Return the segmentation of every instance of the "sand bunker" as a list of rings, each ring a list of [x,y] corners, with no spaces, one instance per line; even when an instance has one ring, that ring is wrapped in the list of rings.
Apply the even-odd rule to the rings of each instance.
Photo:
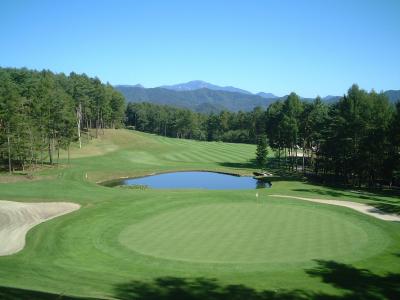
[[[338,200],[317,199],[311,198],[306,198],[293,196],[283,195],[268,195],[271,196],[276,197],[289,198],[303,200],[320,203],[341,206],[350,208],[357,211],[379,219],[387,221],[400,221],[400,215],[394,214],[390,214],[376,208],[376,207],[369,205],[355,202]]]
[[[13,254],[23,249],[25,242],[25,237],[28,231],[34,226],[46,221],[79,209],[80,205],[73,203],[60,202],[46,203],[25,203],[0,200],[0,256]]]

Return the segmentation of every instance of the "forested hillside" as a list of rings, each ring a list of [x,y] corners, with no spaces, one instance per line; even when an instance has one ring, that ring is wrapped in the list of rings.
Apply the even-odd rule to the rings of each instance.
[[[252,94],[251,92],[231,86],[220,86],[209,83],[204,81],[199,80],[195,80],[193,81],[189,81],[189,82],[172,85],[164,85],[159,87],[172,90],[181,91],[196,90],[204,88],[211,90],[216,90],[232,92],[236,92],[246,94]]]
[[[177,108],[169,106],[146,103],[128,103],[126,117],[127,125],[134,126],[137,130],[154,133],[171,137],[184,138],[213,141],[221,141],[243,143],[255,143],[257,136],[265,130],[265,110],[257,108],[250,112],[239,112],[235,113],[227,111],[223,111],[217,114],[203,114],[194,112],[188,109]]]
[[[384,92],[387,97],[388,97],[389,101],[393,102],[394,103],[398,101],[400,101],[400,90],[388,90]]]
[[[71,143],[77,140],[81,146],[82,133],[89,139],[89,129],[94,127],[96,136],[101,129],[120,126],[124,122],[125,104],[124,97],[109,84],[104,84],[97,78],[90,78],[84,74],[80,75],[72,73],[68,76],[64,74],[56,74],[46,70],[40,71],[34,71],[23,69],[0,68],[0,166],[10,171],[28,166],[33,167],[38,164],[46,162],[53,164],[56,154],[58,158],[60,148],[68,150]]]
[[[190,109],[197,112],[207,113],[212,112],[219,112],[223,110],[228,110],[233,112],[242,111],[249,111],[258,106],[266,108],[275,99],[267,99],[257,95],[217,90],[213,90],[205,88],[194,90],[187,90],[179,91],[163,88],[145,88],[130,86],[116,86],[116,89],[122,93],[128,102],[149,102],[154,104],[167,105],[182,108]]]
[[[274,150],[278,165],[284,166],[290,170],[308,172],[357,185],[363,184],[374,185],[379,182],[399,184],[400,176],[400,103],[392,105],[384,93],[367,92],[353,85],[345,96],[335,103],[331,104],[324,103],[319,97],[312,102],[303,100],[293,92],[283,100],[275,102],[266,109],[257,108],[250,112],[234,112],[223,111],[217,114],[206,115],[193,112],[189,110],[174,108],[146,103],[129,103],[127,110],[127,124],[143,131],[174,137],[214,141],[215,140],[230,142],[255,143],[260,136],[267,135],[270,147]]]
[[[152,88],[145,88],[140,85],[128,86],[130,85],[118,85],[114,87],[125,96],[127,102],[135,102],[133,103],[147,102],[155,104],[166,105],[183,108],[202,113],[218,113],[225,110],[233,112],[243,111],[248,112],[257,107],[267,108],[271,103],[279,100],[284,101],[289,95],[278,97],[270,93],[262,93],[254,94],[237,88],[227,87],[220,87],[200,81],[194,81],[186,84],[182,84],[171,86]],[[400,90],[389,90],[384,92],[391,103],[395,103],[400,100]],[[337,102],[343,97],[329,95],[322,98],[322,101],[328,104],[332,104]],[[313,98],[300,97],[301,101],[312,102]]]

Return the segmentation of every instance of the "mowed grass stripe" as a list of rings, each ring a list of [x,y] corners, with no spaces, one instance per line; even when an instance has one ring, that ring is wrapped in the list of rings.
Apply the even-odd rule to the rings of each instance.
[[[207,148],[202,151],[201,152],[208,156],[213,158],[212,161],[220,162],[223,161],[227,161],[227,159],[235,161],[240,155],[243,159],[243,157],[248,157],[248,153],[247,156],[246,156],[241,152],[235,152],[230,150],[230,149],[225,151],[221,151],[211,147]],[[196,152],[200,154],[200,151]]]
[[[210,144],[211,145],[204,145],[204,149],[208,150],[212,150],[217,151],[221,153],[228,152],[238,154],[248,154],[249,152],[252,153],[255,151],[255,146],[245,147],[250,145],[239,145],[242,147],[235,147],[229,146],[227,147]]]
[[[221,153],[214,151],[183,151],[181,152],[169,153],[164,156],[167,160],[169,160],[181,162],[216,162],[225,161],[224,157]]]

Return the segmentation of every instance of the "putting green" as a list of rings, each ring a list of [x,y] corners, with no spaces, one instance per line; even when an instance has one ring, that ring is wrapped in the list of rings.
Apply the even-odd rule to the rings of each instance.
[[[381,236],[374,226],[368,225],[351,215],[345,215],[321,206],[303,204],[298,206],[292,202],[279,202],[257,203],[252,202],[197,205],[163,212],[126,227],[119,235],[119,243],[141,254],[171,260],[210,263],[287,263],[306,261],[312,259],[329,259],[349,256],[373,245],[377,237]]]

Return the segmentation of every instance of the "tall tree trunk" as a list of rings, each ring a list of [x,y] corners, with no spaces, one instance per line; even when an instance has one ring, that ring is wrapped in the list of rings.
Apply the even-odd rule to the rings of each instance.
[[[82,148],[81,137],[81,126],[82,112],[81,103],[79,103],[79,105],[76,111],[77,124],[78,138],[79,144],[79,148]]]
[[[281,148],[279,144],[278,149],[278,167],[282,166],[281,165]]]
[[[288,167],[287,160],[287,149],[285,146],[284,151],[284,155],[285,167]]]
[[[49,160],[51,166],[53,164],[52,151],[52,147],[51,138],[49,138],[48,141],[48,146]]]
[[[90,139],[90,135],[89,128],[90,126],[89,125],[89,121],[90,120],[86,119],[86,123],[87,135],[87,141],[91,140]]]
[[[101,115],[101,123],[102,135],[104,135],[104,129],[105,127],[102,112]]]
[[[58,143],[57,148],[57,166],[59,164],[60,152],[60,148]]]
[[[99,127],[98,129],[99,125],[99,121],[97,118],[96,123],[96,138],[98,138],[98,131]]]
[[[67,151],[68,155],[68,166],[70,163],[70,143],[68,143]]]
[[[7,137],[8,153],[8,162],[9,172],[11,175],[12,171],[11,156],[11,152],[10,137],[8,133]]]
[[[34,141],[33,134],[30,129],[29,127],[30,144],[30,153],[31,155],[29,164],[31,169],[33,168],[34,154]]]
[[[135,111],[134,115],[135,123],[134,121],[135,125],[135,130],[137,130],[137,115]]]
[[[98,138],[99,121],[100,117],[100,111],[98,107],[97,111],[96,126],[96,138]]]
[[[303,174],[305,174],[305,140],[303,140],[303,144],[302,155],[302,162]]]
[[[40,162],[42,167],[43,165],[43,158],[44,160],[43,156],[44,158],[43,150],[45,143],[44,137],[42,133],[41,140],[41,141],[39,145],[40,149]]]
[[[53,128],[52,133],[53,137],[52,138],[52,153],[55,153],[56,149],[56,139],[57,141],[56,136],[56,134]]]

